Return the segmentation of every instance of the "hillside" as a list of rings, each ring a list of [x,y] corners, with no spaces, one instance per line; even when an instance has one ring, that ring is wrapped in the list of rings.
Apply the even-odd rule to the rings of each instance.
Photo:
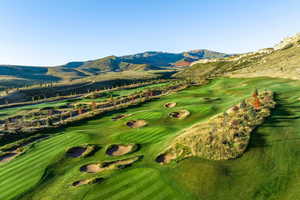
[[[237,55],[225,58],[215,59],[205,59],[197,61],[190,65],[192,66],[176,74],[175,77],[186,78],[196,80],[216,77],[217,76],[240,77],[273,77],[295,79],[300,79],[300,34],[285,39],[273,48],[268,48],[257,51],[244,54]]]
[[[35,66],[0,65],[0,90],[10,87],[18,87],[40,83],[50,82],[65,81],[84,78],[85,77],[92,76],[107,72],[132,71],[138,71],[161,70],[165,69],[167,67],[184,67],[189,66],[191,62],[201,59],[208,58],[220,58],[228,56],[227,54],[206,50],[195,50],[181,53],[151,52],[147,52],[131,55],[118,57],[116,56],[109,56],[94,60],[82,62],[70,62],[64,65],[51,67]]]

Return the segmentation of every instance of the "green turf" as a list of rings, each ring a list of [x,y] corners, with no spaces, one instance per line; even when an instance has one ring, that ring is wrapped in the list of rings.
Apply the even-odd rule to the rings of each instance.
[[[30,151],[9,163],[0,165],[0,199],[10,199],[15,196],[24,199],[146,199],[203,199],[208,200],[255,199],[280,199],[295,200],[300,198],[300,103],[300,82],[291,80],[262,78],[248,79],[236,79],[220,78],[205,86],[190,88],[145,104],[139,107],[128,109],[115,114],[84,122],[62,130],[59,135],[35,144]],[[203,121],[216,114],[223,111],[249,95],[255,87],[262,89],[266,88],[275,91],[278,104],[271,117],[252,134],[251,140],[248,150],[241,158],[227,161],[210,161],[198,158],[187,159],[177,164],[162,166],[154,162],[155,158],[176,135],[183,129],[197,122]],[[135,155],[144,155],[143,159],[127,168],[95,174],[86,174],[79,171],[80,166],[90,163],[116,159],[105,155],[105,150],[111,143],[141,143],[141,150],[120,158],[125,158]],[[85,143],[97,144],[102,147],[96,154],[90,157],[70,159],[63,157],[63,153],[68,147]],[[103,177],[104,181],[98,184],[81,186],[77,188],[70,187],[71,182],[90,177]],[[168,113],[180,109],[188,109],[192,115],[183,120],[169,119]],[[130,119],[144,119],[148,122],[148,126],[136,129],[132,129],[123,125]],[[130,117],[112,122],[111,117],[121,113],[132,113]],[[176,107],[167,109],[162,106],[168,102],[178,102]],[[203,97],[219,97],[220,100],[209,102],[203,101]]]

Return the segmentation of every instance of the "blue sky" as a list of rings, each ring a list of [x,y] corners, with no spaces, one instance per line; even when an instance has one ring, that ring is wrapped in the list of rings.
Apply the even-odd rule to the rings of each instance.
[[[152,50],[175,52],[204,48],[229,53],[245,52],[272,46],[285,37],[300,32],[300,0],[294,0],[13,0],[1,0],[0,7],[0,64],[47,65],[57,65],[72,61],[88,60],[110,55],[123,55]]]

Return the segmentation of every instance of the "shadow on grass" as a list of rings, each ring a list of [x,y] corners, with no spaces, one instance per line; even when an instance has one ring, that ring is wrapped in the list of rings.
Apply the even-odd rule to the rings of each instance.
[[[278,128],[289,127],[289,124],[290,120],[300,119],[300,116],[295,116],[294,112],[289,111],[289,106],[290,104],[291,103],[277,95],[275,97],[276,105],[275,109],[272,110],[271,116],[267,118],[263,125],[255,129],[251,135],[251,136],[247,151],[250,148],[255,148],[266,147],[271,146],[271,144],[267,144],[266,139],[267,135],[269,134],[264,134],[259,131],[260,129],[258,128],[265,128],[263,127],[270,128]],[[299,107],[297,106],[300,110],[300,105]],[[293,108],[295,107],[294,105]]]

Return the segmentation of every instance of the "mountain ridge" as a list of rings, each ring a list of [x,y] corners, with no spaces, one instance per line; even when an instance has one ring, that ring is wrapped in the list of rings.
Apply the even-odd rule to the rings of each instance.
[[[17,87],[33,84],[48,82],[53,82],[78,79],[96,75],[108,72],[131,71],[163,70],[167,68],[180,67],[187,67],[193,61],[205,58],[220,58],[230,56],[228,54],[202,49],[195,50],[187,51],[180,53],[172,53],[157,51],[148,51],[131,55],[119,56],[108,56],[97,59],[85,61],[72,61],[62,65],[54,66],[39,66],[7,65],[9,64],[0,65],[0,90],[2,85],[6,85],[2,89],[10,85]]]

